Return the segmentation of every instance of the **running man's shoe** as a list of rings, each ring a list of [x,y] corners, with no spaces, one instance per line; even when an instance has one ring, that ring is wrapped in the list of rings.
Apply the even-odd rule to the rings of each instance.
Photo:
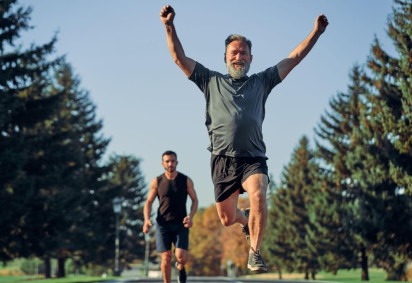
[[[241,230],[244,235],[245,233],[245,236],[250,246],[250,234],[248,224],[244,225],[241,225]],[[248,220],[249,217],[250,208],[246,208],[243,212]]]
[[[266,272],[269,270],[268,269],[260,254],[260,250],[254,251],[252,247],[249,252],[249,255],[247,267],[252,271],[261,272]]]
[[[177,269],[178,273],[177,278],[177,282],[180,283],[186,283],[187,276],[186,273],[184,266],[182,270]],[[176,269],[178,265],[178,262],[176,262]]]

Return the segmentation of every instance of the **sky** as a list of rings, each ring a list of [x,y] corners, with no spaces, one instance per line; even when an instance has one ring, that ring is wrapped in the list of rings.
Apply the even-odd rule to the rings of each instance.
[[[213,186],[210,175],[210,154],[206,149],[209,142],[205,125],[205,101],[201,92],[173,62],[167,48],[164,28],[159,19],[160,8],[167,4],[173,5],[176,13],[175,25],[186,55],[215,71],[226,73],[224,61],[224,40],[229,34],[238,33],[251,39],[253,59],[249,75],[263,70],[274,65],[286,57],[310,32],[318,15],[325,14],[329,21],[329,26],[308,55],[270,95],[266,105],[266,116],[263,127],[264,140],[266,144],[269,170],[275,182],[279,182],[283,168],[287,165],[300,139],[306,135],[310,140],[310,146],[314,146],[314,131],[322,115],[328,110],[329,100],[340,92],[346,92],[350,83],[349,75],[355,65],[364,65],[370,53],[370,48],[376,36],[385,50],[391,50],[393,44],[386,34],[388,17],[392,11],[392,0],[343,0],[339,1],[321,0],[261,0],[257,1],[237,0],[217,0],[201,1],[179,0],[166,2],[155,0],[20,0],[20,5],[32,7],[31,22],[33,29],[22,34],[21,40],[25,43],[44,44],[57,34],[56,55],[64,55],[81,81],[81,88],[89,92],[90,98],[96,106],[97,117],[103,121],[103,135],[111,140],[106,156],[113,154],[132,155],[141,160],[140,168],[147,184],[156,176],[162,173],[161,154],[166,150],[176,151],[178,155],[178,170],[192,178],[199,200],[199,207],[206,207],[214,203]]]

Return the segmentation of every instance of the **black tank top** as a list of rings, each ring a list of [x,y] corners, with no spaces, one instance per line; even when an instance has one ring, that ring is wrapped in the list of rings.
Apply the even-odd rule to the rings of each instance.
[[[165,174],[159,175],[157,178],[158,187],[157,188],[157,196],[159,200],[159,206],[156,220],[160,224],[164,224],[168,223],[175,224],[181,224],[184,218],[187,214],[186,208],[187,194],[187,176],[179,172],[176,177],[172,181],[166,178]]]

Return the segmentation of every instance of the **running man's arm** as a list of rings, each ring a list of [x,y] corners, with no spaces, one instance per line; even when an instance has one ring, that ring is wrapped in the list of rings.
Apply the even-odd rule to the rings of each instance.
[[[152,205],[157,195],[157,178],[154,178],[150,184],[148,195],[144,207],[144,218],[143,231],[145,234],[149,233],[150,228],[152,225],[151,218],[150,220],[151,215],[151,211]]]
[[[189,78],[194,69],[196,62],[192,59],[186,56],[184,50],[178,37],[176,31],[174,24],[175,11],[170,5],[166,5],[161,9],[160,14],[160,18],[162,22],[165,26],[166,32],[166,37],[168,48],[173,60],[185,74]]]
[[[189,215],[186,216],[183,221],[185,227],[189,228],[192,227],[193,223],[192,220],[197,210],[198,206],[198,200],[194,187],[193,181],[188,177],[187,180],[187,191],[192,203]]]
[[[291,52],[287,58],[279,62],[277,66],[280,78],[282,80],[288,75],[290,71],[300,63],[310,51],[316,43],[320,36],[325,31],[328,24],[328,21],[325,15],[321,14],[323,15],[318,16],[315,22],[314,28],[310,34]]]

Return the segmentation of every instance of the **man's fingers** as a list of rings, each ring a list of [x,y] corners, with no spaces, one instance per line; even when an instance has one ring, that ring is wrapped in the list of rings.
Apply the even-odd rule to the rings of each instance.
[[[326,26],[327,26],[329,22],[328,21],[327,17],[325,15],[321,15],[320,19],[323,25],[324,24]]]
[[[162,10],[161,15],[163,17],[167,17],[168,15],[169,14],[174,12],[173,8],[169,5],[165,6],[164,6]]]

